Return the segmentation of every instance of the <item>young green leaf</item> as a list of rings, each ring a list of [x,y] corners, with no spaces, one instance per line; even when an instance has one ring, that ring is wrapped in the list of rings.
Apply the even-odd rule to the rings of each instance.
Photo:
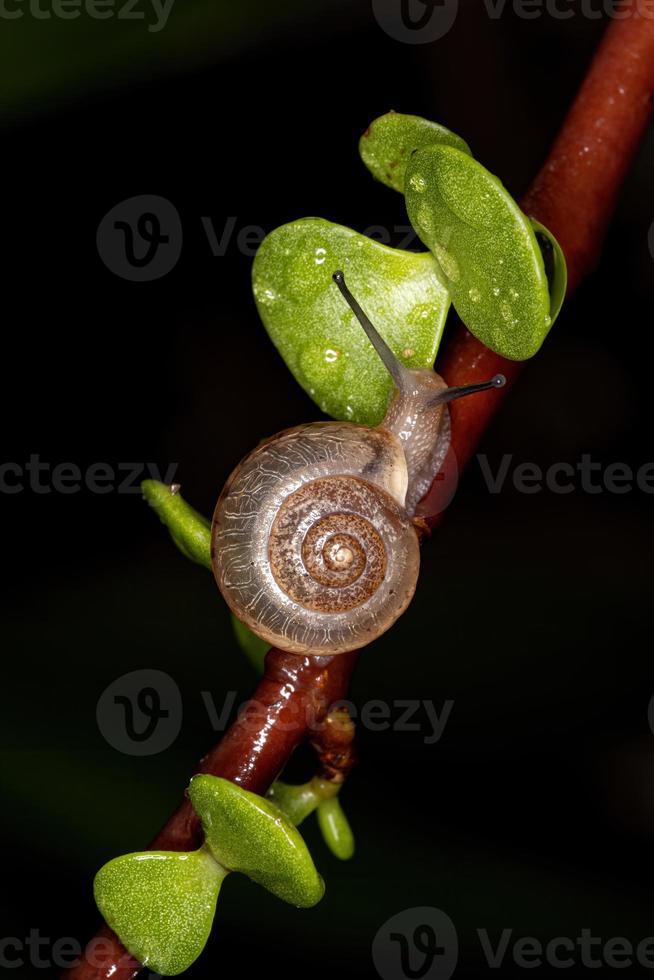
[[[242,872],[280,898],[298,907],[310,907],[319,902],[324,893],[324,883],[301,836],[280,810],[268,800],[245,790],[228,780],[208,775],[198,775],[192,779],[188,791],[192,804],[202,821],[207,845],[218,862],[229,870]]]
[[[565,299],[567,288],[567,266],[564,253],[559,243],[549,230],[534,218],[530,218],[543,259],[548,282],[550,297],[550,315],[553,323],[557,317]]]
[[[389,112],[373,121],[360,139],[359,150],[363,162],[375,178],[391,188],[400,192],[404,191],[405,173],[408,162],[413,152],[426,145],[441,144],[453,146],[462,152],[470,154],[470,150],[465,141],[444,127],[421,117],[393,112]]]
[[[299,826],[309,814],[317,808],[322,798],[312,781],[298,785],[287,784],[280,780],[275,780],[267,794],[268,799],[281,810],[294,826]]]
[[[429,253],[413,253],[389,248],[350,229],[316,218],[308,218],[280,227],[267,236],[257,254],[253,269],[253,288],[259,312],[271,338],[295,378],[326,414],[335,418],[376,425],[383,418],[392,388],[390,377],[331,278],[335,270],[343,270],[352,293],[403,363],[412,368],[433,367],[449,306],[448,292],[440,282],[438,267]]]
[[[94,891],[96,903],[107,923],[116,933],[127,950],[146,967],[165,976],[173,976],[183,972],[196,960],[205,946],[213,921],[218,894],[226,873],[205,849],[188,853],[154,851],[123,855],[105,864],[95,876]]]
[[[457,312],[469,330],[486,346],[508,359],[522,360],[533,356],[541,345],[552,323],[549,289],[542,256],[531,224],[497,178],[471,157],[452,146],[434,145],[419,150],[412,156],[407,168],[405,190],[407,209],[414,228],[433,253],[446,280]]]
[[[196,511],[182,498],[178,486],[170,486],[154,480],[142,481],[141,487],[145,498],[158,515],[160,519],[168,528],[174,542],[184,556],[211,570],[211,544],[210,521]]]
[[[354,836],[347,818],[336,795],[335,797],[322,801],[317,809],[317,818],[320,829],[325,842],[335,856],[342,860],[348,860],[353,856],[355,848]]]

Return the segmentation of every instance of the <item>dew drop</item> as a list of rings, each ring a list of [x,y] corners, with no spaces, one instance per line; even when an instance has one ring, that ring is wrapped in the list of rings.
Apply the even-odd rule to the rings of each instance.
[[[507,301],[503,301],[500,305],[500,313],[504,321],[511,326],[516,326],[518,322],[517,318],[514,315],[511,306]]]
[[[478,303],[481,301],[482,297],[481,291],[476,287],[471,287],[468,292],[468,295],[472,303]]]
[[[276,293],[270,288],[260,283],[254,283],[254,292],[256,300],[263,305],[270,305],[278,298]]]
[[[407,317],[407,322],[409,325],[418,327],[422,326],[422,321],[427,320],[433,313],[433,308],[431,304],[424,303],[413,306]]]
[[[440,265],[446,276],[453,281],[458,281],[460,277],[460,273],[458,265],[455,258],[439,243],[435,242],[433,245],[433,250]]]
[[[499,297],[501,291],[500,287],[495,286],[492,290],[493,296],[498,297]]]
[[[550,327],[552,323],[552,319],[550,315],[548,314],[547,313],[544,317],[544,324],[546,327]]]
[[[326,248],[320,247],[315,250],[315,264],[320,265],[324,264],[326,257],[327,253]]]
[[[426,188],[426,182],[424,178],[417,174],[411,176],[409,181],[410,187],[414,190],[419,193],[423,193]]]
[[[418,208],[417,217],[418,224],[421,231],[428,235],[432,235],[434,230],[434,220],[432,211],[430,207],[426,202]]]
[[[325,349],[325,358],[324,358],[327,363],[334,363],[340,356],[340,352],[330,348]]]

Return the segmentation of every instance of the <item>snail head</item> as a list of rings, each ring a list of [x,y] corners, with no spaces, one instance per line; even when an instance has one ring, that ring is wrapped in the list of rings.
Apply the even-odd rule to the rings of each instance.
[[[412,370],[403,365],[370,320],[348,288],[343,271],[333,272],[333,279],[390,375],[396,387],[401,395],[415,394],[417,388],[424,386],[425,371]],[[486,390],[500,388],[506,384],[506,377],[501,374],[496,374],[489,381],[454,387],[441,386],[437,392],[430,391],[424,401],[423,410],[428,410],[466,396]],[[431,377],[434,372],[426,372]]]

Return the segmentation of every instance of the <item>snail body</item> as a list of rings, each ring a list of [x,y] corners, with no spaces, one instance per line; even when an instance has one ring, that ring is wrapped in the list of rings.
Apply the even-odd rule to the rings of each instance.
[[[218,587],[235,615],[255,633],[278,648],[299,654],[332,655],[363,647],[387,630],[405,610],[414,594],[419,572],[419,539],[413,520],[416,506],[440,468],[449,446],[449,417],[445,402],[483,387],[497,386],[497,380],[467,389],[448,389],[443,379],[431,371],[411,371],[400,364],[348,291],[340,272],[334,278],[393,377],[397,389],[383,422],[375,428],[344,422],[313,423],[286,430],[255,448],[232,473],[217,503],[212,524],[212,564]]]

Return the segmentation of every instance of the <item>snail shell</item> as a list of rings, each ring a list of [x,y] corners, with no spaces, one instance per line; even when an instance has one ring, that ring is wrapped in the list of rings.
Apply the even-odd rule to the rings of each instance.
[[[419,570],[419,541],[411,519],[446,457],[450,443],[450,425],[446,402],[481,391],[503,386],[505,379],[500,374],[488,381],[451,389],[433,370],[410,370],[401,364],[351,294],[339,270],[332,277],[395,383],[395,393],[382,424],[374,429],[351,423],[315,423],[287,430],[257,448],[235,469],[218,501],[212,527],[212,564],[218,587],[235,615],[261,638],[282,649],[301,654],[330,655],[361,648],[387,630],[405,610],[414,594]]]
[[[234,471],[217,502],[212,529],[212,563],[219,588],[234,614],[258,635],[278,647],[291,652],[330,655],[360,648],[387,630],[404,611],[414,594],[419,568],[419,544],[416,531],[404,508],[408,479],[406,458],[398,437],[383,428],[373,429],[349,423],[316,423],[288,430],[254,450]]]

